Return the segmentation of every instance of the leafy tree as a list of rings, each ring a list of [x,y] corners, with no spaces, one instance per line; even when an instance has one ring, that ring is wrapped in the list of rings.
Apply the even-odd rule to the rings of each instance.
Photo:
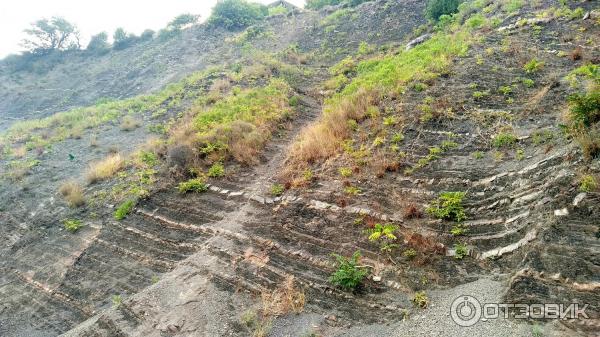
[[[188,13],[185,13],[180,15],[176,17],[170,22],[169,21],[168,27],[173,28],[171,29],[179,30],[186,26],[196,24],[201,16]]]
[[[86,50],[96,52],[100,52],[108,50],[110,48],[110,44],[108,42],[108,35],[105,31],[95,35],[91,37],[90,41],[87,46]]]
[[[155,31],[154,31],[150,29],[145,29],[140,36],[140,40],[143,41],[147,41],[153,39],[154,35],[155,35]]]
[[[80,49],[79,34],[76,26],[72,24],[63,18],[59,17],[53,17],[49,19],[44,18],[32,23],[31,28],[23,31],[31,37],[22,40],[22,45],[30,51],[34,53],[45,53],[57,50]]]
[[[268,8],[263,5],[249,2],[245,0],[219,0],[213,9],[212,14],[208,21],[210,26],[219,27],[223,27],[229,30],[234,30],[244,28],[262,20],[268,15]]]
[[[450,15],[456,13],[458,10],[459,5],[464,1],[462,0],[428,0],[426,10],[426,16],[430,19],[437,21],[442,15]]]
[[[137,38],[134,34],[127,33],[123,28],[119,27],[115,31],[113,35],[113,48],[118,50],[127,48],[134,44],[136,42]]]

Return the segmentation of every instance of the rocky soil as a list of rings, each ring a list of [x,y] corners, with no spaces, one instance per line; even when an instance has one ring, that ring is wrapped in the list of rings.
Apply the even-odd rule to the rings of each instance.
[[[81,174],[88,163],[101,158],[115,145],[128,154],[150,137],[144,127],[128,133],[108,124],[100,131],[98,150],[91,150],[85,139],[61,141],[41,157],[42,163],[21,183],[2,182],[0,188],[0,336],[249,336],[252,332],[240,322],[243,314],[260,306],[262,294],[278,289],[291,277],[307,298],[303,313],[283,315],[273,320],[269,336],[529,336],[540,327],[544,336],[594,336],[600,331],[600,245],[597,237],[600,209],[600,194],[579,191],[578,170],[585,165],[593,172],[600,172],[599,160],[584,162],[577,144],[562,135],[559,127],[570,86],[562,79],[575,67],[599,59],[598,26],[591,20],[549,21],[540,36],[511,24],[531,15],[529,6],[500,24],[510,32],[491,28],[466,56],[456,59],[450,74],[436,79],[424,92],[408,91],[402,105],[410,118],[402,150],[411,153],[407,165],[451,136],[459,146],[447,152],[442,158],[409,175],[396,171],[379,176],[365,168],[355,181],[363,191],[353,198],[343,194],[344,183],[335,170],[345,162],[341,156],[313,169],[317,179],[306,187],[288,190],[280,197],[270,196],[271,187],[285,167],[288,150],[302,128],[319,118],[325,93],[321,90],[329,66],[355,51],[363,40],[377,46],[402,46],[415,37],[412,31],[423,22],[423,1],[375,1],[360,6],[350,20],[342,20],[332,29],[324,29],[323,20],[330,12],[304,12],[270,19],[266,26],[276,34],[253,41],[260,48],[275,52],[296,43],[303,52],[318,54],[304,66],[312,72],[294,87],[301,97],[297,113],[266,147],[263,161],[254,168],[239,168],[234,176],[213,180],[207,193],[180,195],[171,180],[166,180],[122,222],[112,219],[113,205],[95,205],[80,211],[68,209],[56,192],[60,183],[71,176],[83,180]],[[233,33],[205,31],[202,27],[186,31],[181,37],[166,43],[152,42],[95,58],[70,56],[45,74],[0,72],[5,81],[0,91],[0,130],[17,118],[38,117],[107,97],[119,98],[149,92],[194,70],[242,57],[238,44],[227,42]],[[563,302],[589,303],[590,320],[559,321],[490,320],[465,329],[456,326],[449,317],[451,301],[467,293],[484,302],[534,303]],[[409,203],[422,210],[441,191],[468,191],[464,241],[470,247],[470,256],[461,260],[453,258],[451,223],[406,215]],[[373,274],[356,294],[333,287],[327,279],[334,269],[333,252],[347,256],[360,249]],[[399,252],[383,255],[354,222],[359,217],[366,221],[397,224],[403,247],[421,246],[416,259],[407,259]],[[517,160],[512,149],[499,161],[488,144],[495,129],[485,124],[502,110],[512,115],[524,157]],[[545,62],[544,70],[535,75],[535,87],[515,91],[511,105],[497,92],[498,86],[523,76],[523,64],[534,56]],[[419,105],[426,96],[447,98],[458,117],[419,124]],[[557,57],[558,51],[573,51],[575,30],[593,42],[585,46],[582,61]],[[68,216],[85,216],[90,224],[74,235],[63,230],[60,221]],[[480,65],[477,57],[500,45],[507,35],[511,44],[510,58],[495,51]],[[430,301],[427,309],[416,308],[411,301],[415,291],[426,290]],[[473,98],[473,82],[479,90],[495,92],[483,102]],[[534,141],[537,132],[547,130],[553,135],[550,140]],[[587,12],[598,6],[591,2],[582,2]],[[475,151],[486,152],[482,160],[472,158]]]

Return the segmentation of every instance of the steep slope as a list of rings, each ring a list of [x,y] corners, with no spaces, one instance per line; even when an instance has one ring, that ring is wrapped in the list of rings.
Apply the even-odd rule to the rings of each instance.
[[[190,68],[224,60],[224,66],[193,75],[152,95],[105,103],[38,121],[16,124],[3,136],[2,237],[0,290],[3,300],[0,329],[3,336],[243,336],[334,336],[528,335],[587,336],[598,332],[598,234],[599,194],[592,182],[600,171],[598,157],[577,142],[578,135],[593,135],[595,124],[576,130],[568,101],[571,94],[597,91],[599,12],[593,1],[565,5],[551,0],[528,3],[517,1],[475,1],[465,3],[454,17],[443,19],[439,26],[424,25],[422,1],[372,1],[355,8],[338,8],[279,17],[218,42]],[[493,319],[462,329],[449,318],[450,302],[462,295],[473,295],[483,302],[534,303],[587,303],[590,319],[551,321]],[[63,180],[76,176],[83,184],[85,167],[113,151],[116,144],[127,163],[107,179],[85,185],[86,206],[70,209],[57,193]],[[331,253],[350,256],[359,250],[361,266],[370,274],[354,292],[332,285],[330,276],[338,267]],[[138,202],[127,216],[114,218],[115,204],[133,198]],[[72,234],[63,230],[62,221],[79,218],[86,226]],[[95,134],[100,146],[92,152],[82,140]],[[120,76],[123,86],[114,95],[138,93]],[[90,98],[103,96],[92,84],[85,92]],[[196,187],[201,193],[179,193],[184,186]],[[131,127],[131,117],[151,129]],[[145,144],[153,129],[160,140]],[[372,235],[385,226],[390,231],[378,237]],[[164,71],[185,74],[184,69]]]
[[[211,70],[191,77],[152,96],[142,96],[119,102],[106,101],[92,107],[56,115],[39,124],[27,123],[13,125],[4,141],[2,202],[3,234],[1,291],[5,299],[0,328],[3,335],[55,336],[68,330],[101,309],[119,302],[155,282],[161,274],[174,268],[178,262],[204,248],[202,241],[211,239],[210,230],[198,229],[202,224],[217,225],[233,217],[230,213],[239,207],[238,202],[208,195],[196,200],[178,197],[169,192],[159,193],[139,206],[139,210],[154,211],[153,203],[165,208],[165,214],[192,223],[192,227],[168,226],[160,219],[136,213],[123,222],[113,221],[114,201],[135,190],[142,180],[130,181],[128,177],[86,187],[87,205],[82,209],[69,209],[57,192],[64,181],[74,177],[81,184],[85,184],[84,172],[88,165],[117,150],[125,156],[142,145],[163,125],[171,124],[197,100],[208,97],[215,84],[225,76],[226,70]],[[270,33],[248,40],[244,33],[232,34],[214,48],[231,48],[242,56],[233,59],[242,64],[242,76],[235,84],[244,87],[263,87],[269,78],[283,75],[277,64],[271,69],[253,59],[255,54],[244,49],[244,43],[251,41],[256,49],[267,50],[275,54],[296,44],[310,57],[307,65],[298,64],[301,76],[290,79],[305,102],[288,128],[299,130],[301,125],[317,115],[318,106],[311,97],[318,97],[317,90],[310,89],[323,79],[323,73],[334,60],[353,52],[361,42],[369,38],[369,32],[357,28],[367,24],[386,34],[375,37],[380,44],[397,41],[407,36],[416,24],[423,21],[420,3],[412,2],[387,6],[383,2],[366,5],[364,15],[356,11],[354,23],[343,22],[353,34],[324,31],[320,19],[327,17],[328,13],[307,12],[291,18],[283,17],[271,19],[263,28]],[[135,49],[112,53],[93,64],[69,62],[63,66],[96,69],[113,57],[127,58]],[[271,167],[267,172],[251,174],[241,166],[237,174],[245,180],[238,185],[247,187],[249,179],[269,180],[275,175]],[[77,104],[85,103],[88,97],[115,96],[99,91],[93,82],[100,79],[94,75]],[[62,223],[69,219],[83,219],[86,226],[74,235],[64,231]],[[149,89],[129,90],[121,86],[130,86],[130,82],[117,76],[115,81],[120,83],[113,93],[124,96]],[[124,122],[132,117],[149,128],[133,127],[133,131],[124,128]],[[31,103],[9,105],[20,112],[37,104],[33,97]],[[85,126],[79,124],[82,115],[98,121]],[[333,53],[322,57],[309,55],[321,50]],[[212,62],[207,55],[192,62]],[[25,157],[15,155],[22,148],[26,149]],[[167,179],[164,184],[171,190],[171,181]],[[335,19],[328,25],[341,23],[341,19]],[[132,67],[128,61],[122,63],[124,68]],[[39,93],[34,90],[27,94],[34,97]],[[226,53],[217,52],[225,59]]]

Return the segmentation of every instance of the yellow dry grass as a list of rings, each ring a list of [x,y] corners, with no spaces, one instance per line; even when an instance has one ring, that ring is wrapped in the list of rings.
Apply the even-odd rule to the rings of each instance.
[[[125,159],[119,154],[114,154],[109,156],[103,160],[90,164],[86,176],[87,181],[91,184],[112,177],[125,166]]]

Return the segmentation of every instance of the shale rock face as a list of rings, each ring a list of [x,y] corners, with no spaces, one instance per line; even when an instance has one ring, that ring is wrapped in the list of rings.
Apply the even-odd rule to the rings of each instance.
[[[171,125],[185,120],[195,102],[211,95],[227,74],[210,73],[165,103],[166,114],[157,116],[146,110],[140,114],[141,127],[127,132],[110,122],[75,138],[63,139],[38,152],[36,165],[18,183],[4,178],[0,190],[0,336],[261,336],[362,336],[462,335],[529,336],[532,324],[542,324],[547,335],[593,336],[600,328],[599,191],[581,189],[581,176],[600,173],[598,158],[585,158],[579,145],[564,129],[568,97],[574,90],[573,70],[600,60],[595,2],[581,2],[583,15],[558,15],[553,1],[528,2],[510,14],[504,2],[490,2],[457,15],[457,27],[469,27],[470,45],[431,76],[421,75],[370,102],[368,117],[342,121],[354,128],[334,155],[290,172],[290,155],[308,127],[321,122],[332,103],[356,77],[377,67],[379,61],[426,47],[441,28],[424,27],[424,1],[371,1],[354,8],[329,8],[321,12],[301,11],[269,18],[260,28],[267,33],[251,40],[253,48],[284,56],[296,49],[311,57],[289,61],[302,70],[291,79],[284,66],[270,72],[291,82],[296,108],[274,131],[253,167],[228,162],[226,177],[210,177],[204,193],[180,193],[176,185],[191,174],[183,172],[199,149],[189,144],[163,151],[156,184],[123,220],[114,219],[115,205],[104,202],[104,196],[121,192],[118,178],[85,187],[88,203],[81,209],[68,208],[57,191],[63,181],[74,178],[81,182],[87,165],[119,149],[123,154],[142,149],[151,133],[146,126]],[[210,31],[200,25],[167,42],[152,41],[92,58],[69,54],[51,67],[38,59],[45,72],[16,72],[6,64],[0,64],[0,130],[15,120],[44,116],[105,97],[120,98],[149,93],[194,71],[225,63],[255,66],[241,42],[245,32]],[[461,330],[449,317],[451,299],[467,294],[478,295],[482,301],[517,303],[587,303],[590,319],[550,322],[499,320]],[[332,253],[348,256],[361,251],[360,263],[370,274],[355,291],[345,291],[329,282],[336,265]],[[427,209],[440,195],[449,191],[466,193],[462,205],[466,220],[436,219]],[[396,240],[386,247],[368,239],[376,225],[394,225]],[[251,80],[232,80],[237,88],[262,87],[268,80],[258,75]],[[61,224],[71,218],[84,218],[86,226],[72,235]],[[10,168],[14,157],[0,157],[2,168]],[[533,60],[542,65],[533,73],[524,67]],[[352,64],[339,76],[339,62]],[[497,142],[498,136],[508,134],[508,144]],[[418,294],[426,296],[423,308],[419,307]],[[92,134],[97,140],[94,148],[87,144]],[[11,150],[26,144],[8,144]]]

